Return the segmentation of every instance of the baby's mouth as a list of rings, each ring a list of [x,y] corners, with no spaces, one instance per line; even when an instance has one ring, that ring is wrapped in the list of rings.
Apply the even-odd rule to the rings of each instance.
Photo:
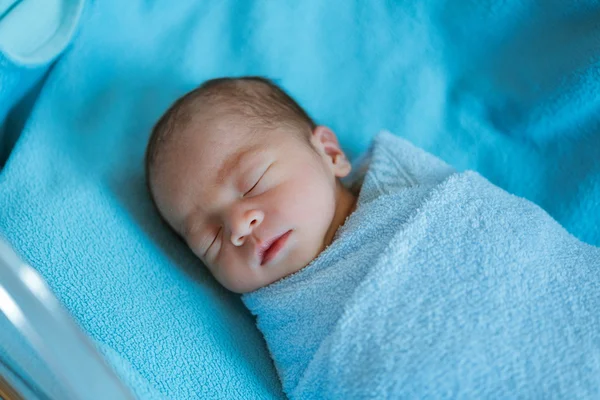
[[[289,230],[283,234],[273,238],[264,243],[259,249],[259,258],[261,266],[265,265],[271,261],[284,247],[289,237],[293,230]]]

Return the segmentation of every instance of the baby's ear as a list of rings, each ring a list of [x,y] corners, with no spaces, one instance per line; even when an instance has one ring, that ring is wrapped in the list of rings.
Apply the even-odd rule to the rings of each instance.
[[[338,140],[334,132],[326,126],[318,126],[312,131],[311,141],[313,145],[323,157],[326,163],[330,168],[336,177],[342,178],[348,175],[351,170],[351,164],[345,155],[339,144]]]

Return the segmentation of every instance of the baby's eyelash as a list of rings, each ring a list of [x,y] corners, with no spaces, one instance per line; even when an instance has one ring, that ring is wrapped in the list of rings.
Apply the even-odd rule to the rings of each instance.
[[[260,177],[256,182],[243,196],[246,196],[252,192],[260,182],[269,170],[273,164],[270,164],[265,170]]]
[[[207,248],[203,255],[203,257],[206,257],[207,254],[210,249],[216,241],[222,229],[222,226],[217,232],[211,243]]]
[[[248,195],[253,189],[254,191],[254,189],[258,184],[262,178],[262,175],[251,188],[245,193],[244,192],[244,196]]]

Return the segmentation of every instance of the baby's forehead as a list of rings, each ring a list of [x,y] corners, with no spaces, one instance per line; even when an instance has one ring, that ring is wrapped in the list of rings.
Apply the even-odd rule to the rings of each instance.
[[[230,172],[242,167],[249,156],[267,147],[265,143],[250,135],[238,132],[228,127],[223,127],[214,131],[209,131],[201,129],[185,134],[179,144],[174,148],[170,157],[182,176],[192,175],[193,179],[201,180],[207,183],[221,183]]]
[[[194,179],[217,184],[223,182],[231,172],[246,168],[250,164],[264,157],[264,153],[276,153],[292,147],[297,148],[297,144],[293,133],[285,129],[269,129],[257,127],[239,118],[235,120],[202,118],[202,120],[195,121],[181,133],[181,138],[177,146],[172,151],[171,158],[178,168],[185,170],[180,174],[187,176],[191,170]]]
[[[185,125],[180,127],[174,133],[173,150],[176,154],[180,154],[188,152],[199,153],[203,154],[204,158],[220,154],[245,145],[249,138],[243,128],[235,125],[223,118],[213,119],[200,115],[191,120]]]

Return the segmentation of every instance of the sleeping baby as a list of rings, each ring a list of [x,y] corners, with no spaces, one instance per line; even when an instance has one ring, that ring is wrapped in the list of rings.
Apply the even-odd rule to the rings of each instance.
[[[578,241],[540,208],[526,200],[506,193],[473,171],[458,172],[444,162],[388,132],[380,133],[354,170],[331,129],[317,125],[289,95],[266,78],[215,78],[177,100],[158,121],[151,135],[146,154],[146,172],[151,196],[162,218],[179,235],[225,288],[238,293],[257,319],[287,395],[293,398],[422,398],[555,397],[598,398],[600,388],[600,249]]]
[[[271,82],[260,78],[225,79],[210,81],[178,100],[157,123],[147,149],[147,174],[155,204],[166,222],[177,232],[223,286],[237,293],[249,292],[272,283],[305,267],[331,243],[336,232],[355,206],[356,198],[337,180],[350,172],[351,166],[340,147],[335,135],[330,129],[316,125],[296,102]]]

